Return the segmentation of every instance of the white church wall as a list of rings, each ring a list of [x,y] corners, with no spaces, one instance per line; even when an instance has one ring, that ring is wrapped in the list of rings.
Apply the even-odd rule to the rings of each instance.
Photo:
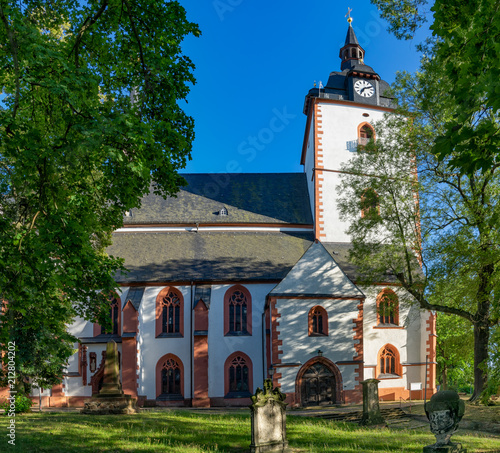
[[[274,288],[275,284],[253,284],[243,285],[250,293],[252,300],[252,336],[224,336],[224,296],[227,290],[235,285],[213,285],[209,313],[208,352],[209,372],[209,397],[224,397],[224,365],[228,356],[237,351],[245,353],[252,360],[253,374],[253,393],[257,387],[262,387],[263,381],[263,370],[262,315],[267,294]]]
[[[156,399],[156,365],[160,358],[169,353],[176,355],[182,362],[184,370],[184,398],[191,398],[191,391],[190,378],[191,374],[190,311],[191,296],[189,286],[175,286],[181,293],[184,299],[184,334],[182,338],[156,338],[156,297],[165,286],[146,287],[140,307],[139,316],[139,333],[138,337],[139,361],[140,366],[138,395],[151,399]]]
[[[352,361],[355,354],[354,345],[353,319],[357,318],[358,314],[357,307],[359,300],[346,299],[277,299],[276,307],[281,316],[278,329],[280,333],[279,339],[283,341],[282,347],[283,353],[280,357],[282,364],[291,363],[298,363],[302,365],[317,355],[318,348],[323,352],[323,356],[333,362],[342,361]],[[308,336],[308,314],[311,308],[318,305],[325,309],[328,315],[328,336]],[[284,376],[280,380],[283,392],[294,392],[296,375],[301,367],[295,368],[279,368],[279,372]],[[354,367],[339,365],[339,369],[342,373],[344,389],[353,389],[355,384],[354,377]]]
[[[364,342],[363,347],[364,351],[365,373],[364,378],[379,378],[374,375],[380,350],[388,343],[398,349],[401,364],[412,364],[420,362],[420,314],[418,308],[413,304],[409,302],[410,296],[404,289],[397,287],[390,287],[397,295],[399,299],[399,328],[377,328],[377,305],[376,300],[377,296],[385,287],[379,286],[375,287],[362,287],[367,297],[364,304],[364,324],[363,328],[364,334]],[[407,388],[409,382],[414,382],[414,371],[407,366],[402,366],[403,376],[399,379],[382,379],[378,388],[403,387]]]

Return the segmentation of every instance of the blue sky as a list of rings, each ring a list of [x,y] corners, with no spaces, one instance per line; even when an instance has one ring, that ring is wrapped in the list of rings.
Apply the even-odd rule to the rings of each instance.
[[[200,38],[188,37],[182,49],[196,64],[195,75],[197,82],[188,97],[188,103],[183,109],[194,118],[196,136],[193,146],[192,158],[184,172],[301,172],[300,157],[306,118],[302,111],[305,96],[316,80],[326,83],[330,71],[340,71],[339,49],[344,42],[348,26],[346,15],[348,7],[352,8],[353,26],[361,45],[365,50],[365,63],[375,69],[384,80],[392,84],[397,70],[416,71],[420,60],[415,46],[430,32],[422,29],[411,42],[398,41],[386,31],[387,24],[380,19],[376,8],[367,0],[332,1],[316,0],[305,2],[250,0],[179,0],[187,11],[188,19],[199,24],[202,34]]]

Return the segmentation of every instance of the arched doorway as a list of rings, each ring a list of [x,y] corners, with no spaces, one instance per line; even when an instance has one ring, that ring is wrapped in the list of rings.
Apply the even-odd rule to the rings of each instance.
[[[342,388],[342,380],[340,372],[333,362],[322,357],[317,357],[310,360],[302,367],[297,376],[296,387],[296,392],[301,406],[307,406],[328,405],[342,403],[343,399]]]

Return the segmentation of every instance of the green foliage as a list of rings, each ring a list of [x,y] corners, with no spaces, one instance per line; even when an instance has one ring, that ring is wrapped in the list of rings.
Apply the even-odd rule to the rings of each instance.
[[[447,160],[448,166],[470,174],[477,170],[487,170],[490,166],[499,164],[500,134],[500,64],[500,22],[498,18],[500,7],[498,0],[473,0],[465,2],[458,0],[436,0],[432,8],[433,20],[431,27],[433,39],[421,48],[423,52],[422,69],[432,83],[423,85],[419,96],[425,109],[436,112],[439,108],[449,112],[442,125],[442,129],[433,144],[432,150],[441,160]],[[371,0],[380,9],[382,17],[389,21],[391,31],[399,38],[410,39],[417,28],[423,24],[426,15],[422,12],[425,0],[397,2],[393,0]]]
[[[25,413],[27,412],[31,412],[31,408],[34,403],[29,398],[24,395],[19,394],[15,396],[15,414]],[[3,414],[8,416],[12,409],[9,401],[5,400],[4,402],[0,403],[0,409],[2,409],[6,412]]]
[[[469,388],[474,381],[473,365],[474,361],[474,352],[471,346],[474,342],[473,333],[473,325],[462,317],[440,314],[437,317],[436,327],[437,339],[436,344],[438,368],[438,381],[444,389],[452,389],[458,391],[467,391],[469,394]]]
[[[395,34],[398,39],[412,39],[417,29],[426,22],[426,14],[425,5],[427,5],[427,0],[372,0],[372,3],[378,7],[381,17],[387,20],[390,24],[389,31]]]
[[[349,231],[353,246],[351,257],[365,281],[384,281],[395,277],[423,308],[461,317],[467,328],[462,327],[466,333],[473,327],[475,389],[478,397],[487,381],[488,345],[490,329],[499,324],[500,306],[499,302],[500,286],[500,232],[496,226],[500,213],[500,166],[495,166],[468,175],[448,170],[451,157],[441,160],[429,151],[448,114],[447,110],[425,110],[418,95],[423,84],[433,84],[437,79],[429,80],[423,72],[412,77],[407,74],[400,75],[395,90],[411,121],[401,114],[390,115],[385,121],[375,125],[377,141],[358,151],[342,168],[342,182],[339,188],[339,206],[342,218],[350,223]],[[367,218],[359,214],[363,208],[363,197],[368,189],[377,193],[379,202],[378,216]],[[440,362],[443,367],[460,366],[455,355]],[[468,354],[463,356],[464,371]],[[452,345],[457,339],[448,338]]]
[[[109,298],[116,289],[114,274],[122,268],[122,260],[106,255],[104,248],[110,244],[111,232],[122,225],[124,211],[140,206],[140,198],[151,189],[165,196],[174,194],[184,179],[176,173],[189,160],[193,136],[193,120],[178,106],[194,82],[192,61],[181,53],[181,42],[186,34],[200,34],[197,26],[187,20],[184,10],[177,1],[160,2],[155,0],[112,0],[79,2],[75,0],[22,0],[17,2],[0,1],[0,86],[2,90],[0,111],[0,299],[8,302],[0,329],[0,344],[17,343],[16,368],[21,382],[28,378],[42,386],[49,386],[59,378],[75,339],[66,333],[66,327],[77,315],[108,326]]]

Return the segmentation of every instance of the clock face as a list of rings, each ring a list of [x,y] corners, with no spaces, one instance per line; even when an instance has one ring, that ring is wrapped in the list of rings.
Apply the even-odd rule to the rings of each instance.
[[[367,97],[367,98],[373,96],[375,92],[375,88],[374,87],[370,82],[363,80],[359,80],[355,82],[354,87],[355,90],[360,96]]]

